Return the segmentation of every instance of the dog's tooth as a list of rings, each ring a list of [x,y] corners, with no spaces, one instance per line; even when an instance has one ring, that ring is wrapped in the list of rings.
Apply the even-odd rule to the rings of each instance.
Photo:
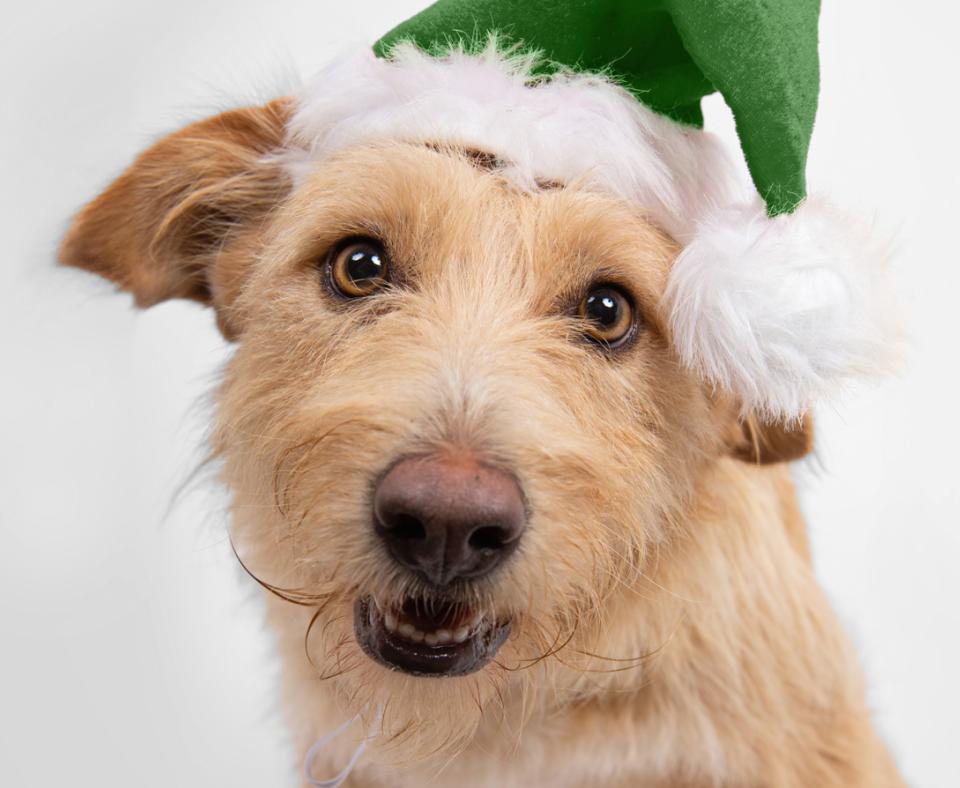
[[[416,630],[414,626],[406,622],[404,622],[399,624],[398,629],[399,633],[405,637],[411,638]]]
[[[392,632],[396,631],[398,622],[396,616],[391,612],[386,612],[384,615],[384,622],[387,630]]]
[[[423,642],[425,638],[425,634],[421,631],[412,627],[413,631],[408,637],[411,640],[418,643]]]
[[[452,636],[451,630],[444,629],[440,629],[435,632],[436,639],[440,643],[450,643]]]
[[[424,635],[424,642],[428,645],[433,646],[437,644],[438,640],[436,633],[429,633]]]
[[[452,638],[455,643],[461,643],[465,642],[469,633],[468,627],[464,626],[458,629],[452,634]]]

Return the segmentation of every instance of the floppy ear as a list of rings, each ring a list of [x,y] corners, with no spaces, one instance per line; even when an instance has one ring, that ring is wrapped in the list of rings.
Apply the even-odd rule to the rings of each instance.
[[[732,432],[728,445],[731,455],[740,460],[756,464],[768,464],[793,461],[805,457],[813,448],[814,442],[813,419],[808,412],[798,421],[765,422],[751,415],[739,421]]]
[[[100,274],[134,295],[136,304],[144,308],[170,298],[188,298],[215,306],[222,333],[232,340],[241,330],[228,310],[241,285],[251,243],[269,213],[289,192],[290,182],[281,167],[266,155],[282,146],[289,107],[288,99],[278,99],[264,106],[231,111],[197,122],[166,137],[147,150],[115,181],[75,217],[60,247],[59,262]]]

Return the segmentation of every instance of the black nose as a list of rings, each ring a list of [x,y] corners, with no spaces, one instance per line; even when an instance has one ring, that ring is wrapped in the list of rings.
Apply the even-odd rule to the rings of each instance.
[[[477,578],[491,571],[516,549],[525,526],[525,505],[517,480],[508,473],[477,461],[472,454],[465,453],[432,455],[403,459],[392,467],[375,488],[373,503],[375,528],[393,557],[401,564],[417,572],[435,586],[444,586],[457,579]]]

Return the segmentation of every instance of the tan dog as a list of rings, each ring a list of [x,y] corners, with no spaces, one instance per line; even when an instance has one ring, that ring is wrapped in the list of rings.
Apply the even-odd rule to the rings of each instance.
[[[211,304],[224,335],[238,344],[221,389],[214,449],[233,494],[233,540],[240,559],[269,591],[268,612],[284,662],[285,704],[301,752],[344,721],[357,720],[311,764],[318,779],[340,770],[363,735],[371,744],[350,777],[349,785],[566,786],[895,786],[898,773],[872,727],[856,659],[811,571],[805,535],[786,463],[810,450],[811,428],[763,424],[679,362],[662,299],[678,245],[627,202],[572,183],[545,182],[524,190],[502,175],[496,156],[460,145],[372,142],[340,151],[295,187],[275,152],[283,147],[292,104],[282,101],[205,120],[159,142],[77,217],[60,251],[62,262],[106,275],[146,306],[178,296]]]

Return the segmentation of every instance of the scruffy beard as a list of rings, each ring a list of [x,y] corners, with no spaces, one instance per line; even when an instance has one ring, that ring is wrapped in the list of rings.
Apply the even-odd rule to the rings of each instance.
[[[596,668],[593,650],[600,617],[586,602],[535,617],[516,607],[496,604],[494,594],[478,594],[475,598],[484,619],[509,624],[509,630],[489,661],[464,675],[438,676],[418,675],[389,667],[369,655],[358,638],[355,621],[358,601],[371,600],[359,586],[327,584],[310,593],[270,586],[258,578],[285,616],[296,615],[301,622],[304,652],[314,674],[345,716],[358,715],[383,763],[439,769],[489,729],[498,747],[511,747],[530,718],[546,701],[552,705],[580,694],[584,668]],[[389,609],[400,602],[385,602],[404,598],[377,589],[378,605]],[[622,663],[601,665],[601,670],[621,670]]]
[[[667,531],[680,497],[666,481],[672,467],[656,452],[633,474],[610,474],[608,447],[595,436],[576,434],[576,439],[550,451],[546,416],[528,429],[530,439],[508,441],[508,430],[485,430],[487,453],[501,458],[508,467],[522,468],[535,513],[523,543],[500,571],[455,590],[452,608],[434,612],[433,626],[419,626],[409,604],[430,594],[418,576],[389,558],[370,524],[370,489],[392,458],[442,445],[441,436],[411,441],[408,421],[392,410],[362,402],[311,411],[309,425],[298,410],[274,421],[252,417],[243,398],[236,412],[224,411],[219,450],[225,461],[224,478],[233,491],[233,532],[239,554],[257,579],[285,608],[299,609],[297,616],[278,613],[274,622],[282,637],[290,688],[319,695],[296,699],[295,730],[306,737],[325,732],[313,728],[360,714],[385,762],[442,764],[473,741],[509,748],[530,718],[590,695],[620,687],[604,676],[640,675],[637,636],[606,646],[600,635],[611,597],[627,594],[642,570],[646,546]],[[376,604],[375,637],[407,625],[446,643],[461,636],[481,636],[481,660],[451,660],[446,676],[425,676],[417,663],[404,672],[392,643],[372,643],[356,625],[358,603],[367,617]],[[459,444],[480,444],[480,425],[471,432],[463,425]]]
[[[556,637],[544,637],[535,654],[524,620],[515,616],[511,621],[512,636],[507,638],[487,664],[462,676],[421,676],[388,667],[370,656],[358,640],[354,622],[356,602],[340,596],[312,613],[306,625],[305,646],[307,655],[319,680],[336,696],[337,704],[349,715],[358,714],[385,761],[396,764],[429,763],[439,767],[477,737],[478,730],[487,724],[506,730],[521,731],[531,711],[530,693],[543,679]]]
[[[491,579],[445,590],[446,603],[429,608],[431,591],[425,583],[359,543],[322,550],[314,529],[290,529],[288,521],[276,522],[275,538],[268,538],[263,506],[235,506],[237,550],[247,569],[284,610],[283,631],[302,634],[299,645],[291,642],[287,660],[309,661],[311,683],[320,682],[321,692],[334,699],[340,717],[359,715],[382,762],[439,769],[465,747],[480,740],[499,749],[514,745],[531,716],[592,693],[609,675],[621,676],[628,668],[637,678],[643,657],[634,653],[609,653],[598,641],[610,597],[624,592],[637,578],[642,561],[641,548],[621,543],[613,551],[604,540],[589,542],[583,563],[592,570],[566,573],[550,584],[534,582],[542,574],[532,570],[534,555],[517,556],[519,561]],[[457,630],[466,627],[466,635],[489,638],[489,653],[475,665],[458,663],[444,675],[420,675],[430,671],[398,668],[395,654],[372,653],[357,626],[358,613],[369,617],[375,605],[378,633],[408,625],[427,635],[446,629],[450,634],[441,641],[456,640]],[[305,565],[298,557],[324,555],[324,560]],[[416,622],[423,616],[434,616],[434,628]],[[271,584],[266,578],[285,578],[287,585]]]

